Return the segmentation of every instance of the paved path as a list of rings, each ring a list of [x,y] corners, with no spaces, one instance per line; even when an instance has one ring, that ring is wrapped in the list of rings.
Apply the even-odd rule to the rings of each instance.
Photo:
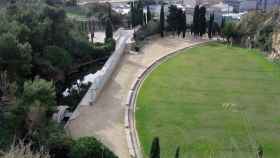
[[[114,73],[112,78],[106,86],[96,102],[93,106],[80,106],[79,109],[80,115],[75,119],[69,122],[68,129],[72,137],[76,138],[86,136],[95,136],[112,150],[121,158],[129,158],[128,148],[125,131],[124,122],[125,103],[131,86],[137,77],[139,71],[143,70],[157,59],[177,50],[197,44],[202,41],[194,41],[175,38],[165,38],[163,39],[154,37],[154,39],[150,40],[143,50],[143,52],[137,55],[126,54]]]

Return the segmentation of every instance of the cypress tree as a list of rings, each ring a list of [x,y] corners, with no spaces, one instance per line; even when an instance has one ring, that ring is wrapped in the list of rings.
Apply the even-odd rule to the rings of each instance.
[[[131,16],[130,14],[131,18],[131,23],[132,27],[135,27],[136,25],[135,12],[134,4],[131,2],[130,5],[130,12]]]
[[[214,29],[213,31],[214,21],[214,14],[213,12],[210,16],[210,19],[208,25],[208,36],[211,40],[213,33]]]
[[[173,33],[174,34],[175,34],[177,27],[177,18],[178,20],[177,11],[178,10],[177,7],[175,5],[171,5],[169,8],[169,13],[167,17],[167,22],[170,28]]]
[[[151,11],[149,5],[147,7],[147,21],[150,22],[148,21],[152,20],[152,16]]]
[[[176,151],[175,158],[179,158],[180,156],[180,147],[177,147]]]
[[[143,25],[144,20],[143,16],[144,18],[143,5],[142,0],[139,0],[137,7],[137,11],[136,12],[137,16],[135,17],[137,17],[136,22],[137,20],[136,25]]]
[[[160,18],[160,29],[161,37],[164,37],[164,33],[165,23],[165,19],[164,10],[164,6],[162,3],[161,7]]]
[[[186,16],[186,12],[183,12],[182,19],[182,26],[183,38],[187,37],[186,36],[187,26]]]
[[[225,18],[223,16],[222,19],[220,27],[220,31],[219,35],[222,36],[223,33],[222,32],[223,28],[224,30],[225,24]]]
[[[193,19],[192,32],[193,32],[195,36],[199,34],[199,22],[200,24],[199,17],[199,12],[200,10],[198,5],[196,5],[194,10]]]
[[[106,24],[106,28],[105,32],[106,38],[105,36],[105,41],[107,41],[111,39],[113,39],[113,28],[111,20],[108,18]]]
[[[206,16],[205,18],[206,13],[206,9],[205,7],[201,7],[199,10],[199,28],[198,26],[199,30],[199,35],[202,36],[206,33]]]
[[[107,2],[108,8],[108,16],[110,19],[111,21],[112,19],[112,12],[111,3]]]
[[[185,22],[183,20],[184,16],[183,18],[184,11],[183,13],[182,9],[177,8],[176,15],[177,19],[176,17],[176,29],[178,37],[179,37],[181,33],[183,33],[184,26],[183,22]]]
[[[223,16],[220,28],[223,29],[225,25],[225,18]]]
[[[156,136],[153,140],[150,153],[150,158],[160,158],[160,144],[158,136],[157,138]]]

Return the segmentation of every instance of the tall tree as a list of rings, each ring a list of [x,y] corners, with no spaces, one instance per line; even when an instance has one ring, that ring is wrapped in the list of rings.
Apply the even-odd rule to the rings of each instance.
[[[177,14],[177,10],[178,10],[176,6],[175,5],[171,5],[169,8],[169,14],[167,16],[167,22],[170,29],[173,33],[174,34],[175,34],[177,27],[177,21],[178,19]]]
[[[224,17],[222,17],[222,19],[220,27],[220,34],[218,35],[223,36],[223,31],[222,31],[225,26],[225,22],[226,22]]]
[[[206,33],[206,16],[205,18],[206,14],[206,9],[203,5],[201,8],[200,6],[199,13],[199,35],[202,36]]]
[[[177,19],[176,17],[176,22],[175,26],[176,24],[176,29],[178,37],[182,34],[180,33],[183,33],[184,25],[184,19],[183,21],[184,15],[182,14],[184,14],[183,10],[178,8],[177,7],[176,14]]]
[[[137,20],[137,25],[143,25],[144,23],[144,17],[143,4],[142,0],[140,0],[138,1],[137,10],[137,17],[136,22]]]
[[[158,136],[157,138],[156,136],[153,140],[150,153],[150,158],[160,158],[160,144]]]
[[[111,39],[113,39],[113,30],[112,21],[108,18],[106,23],[106,27],[105,34],[106,34],[105,41],[107,41]]]
[[[133,2],[131,2],[130,5],[130,9],[131,23],[132,27],[135,27],[136,25],[136,20],[135,7]]]
[[[26,75],[30,73],[31,69],[32,54],[31,56],[32,50],[31,45],[28,43],[20,43],[17,38],[16,36],[11,33],[6,33],[0,36],[0,62],[1,68],[0,66],[0,71],[3,72],[7,71],[8,75],[8,79],[10,82],[19,81],[19,79],[22,79],[27,77]]]
[[[111,3],[107,2],[108,8],[108,16],[112,22],[112,10]]]
[[[211,40],[213,33],[214,29],[213,31],[214,25],[214,14],[213,12],[210,16],[210,19],[208,25],[208,36]]]
[[[180,156],[180,147],[177,147],[175,155],[175,158],[179,158]]]
[[[186,36],[187,27],[186,14],[187,13],[183,12],[182,17],[182,26],[183,38],[187,37]]]
[[[161,5],[160,20],[160,29],[161,37],[164,37],[165,21],[164,6],[165,5]]]
[[[230,41],[230,39],[234,37],[235,33],[235,24],[231,22],[227,22],[226,24],[225,22],[225,25],[222,30],[223,34],[223,35],[227,40],[228,44]]]
[[[200,16],[199,11],[200,13],[199,5],[196,5],[194,11],[193,18],[192,31],[196,37],[199,33],[199,23],[200,25],[199,16],[200,18],[199,14]]]
[[[147,7],[147,20],[148,22],[152,20],[152,16],[149,4]]]

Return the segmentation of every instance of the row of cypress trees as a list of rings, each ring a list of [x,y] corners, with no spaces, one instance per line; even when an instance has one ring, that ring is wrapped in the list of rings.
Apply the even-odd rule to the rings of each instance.
[[[186,18],[186,14],[182,9],[178,8],[174,5],[171,5],[169,8],[169,13],[167,17],[167,21],[169,28],[173,33],[174,34],[176,33],[179,37],[182,32],[183,36],[184,38],[186,33],[187,27]]]
[[[200,7],[198,6],[200,5],[196,5],[194,11],[193,20],[192,31],[195,36],[203,36],[206,32],[206,16],[205,18],[206,14],[206,8],[204,6]]]
[[[138,26],[139,25],[143,25],[150,21],[151,19],[152,21],[152,16],[151,11],[149,5],[146,7],[147,11],[146,15],[144,12],[144,5],[142,1],[142,0],[137,1],[139,2],[133,2],[135,3],[131,2],[130,4],[131,12],[130,11],[131,17],[131,23],[132,27]]]
[[[190,28],[191,32],[194,36],[203,36],[207,31],[209,39],[213,37],[212,36],[217,34],[221,35],[221,28],[223,26],[224,20],[223,18],[222,25],[221,27],[214,21],[214,13],[210,14],[210,19],[207,23],[206,16],[206,8],[203,6],[196,5],[194,9],[193,20],[193,24],[189,26],[187,24],[186,14],[181,8],[177,8],[177,6],[173,5],[172,4],[169,8],[169,12],[166,20],[165,17],[164,4],[162,4],[160,14],[160,31],[161,37],[164,37],[165,27],[165,19],[168,24],[168,29],[179,36],[182,34],[183,38],[185,38],[187,29]],[[152,20],[151,10],[148,4],[147,9],[147,15],[144,14],[143,10],[144,6],[142,1],[141,0],[136,3],[131,3],[131,19],[132,27],[134,27],[138,25],[143,25]]]
[[[158,137],[155,137],[153,140],[150,152],[150,154],[149,158],[160,158],[160,142]],[[256,151],[257,156],[258,158],[262,158],[264,154],[264,150],[262,146],[263,145],[258,145],[258,147]],[[174,158],[179,158],[180,156],[180,147],[177,147]]]

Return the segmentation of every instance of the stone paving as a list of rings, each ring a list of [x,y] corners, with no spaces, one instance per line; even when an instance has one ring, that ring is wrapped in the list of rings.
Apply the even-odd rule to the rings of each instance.
[[[73,138],[77,138],[87,136],[94,136],[106,145],[121,158],[130,158],[128,148],[125,131],[124,118],[126,102],[130,88],[137,76],[139,71],[146,69],[149,65],[159,58],[167,55],[173,52],[202,42],[202,40],[184,39],[173,37],[160,38],[158,37],[153,37],[147,41],[148,43],[139,54],[135,55],[129,54],[125,54],[122,60],[119,64],[111,79],[105,87],[96,102],[93,106],[87,105],[79,106],[79,116],[68,123],[67,130]]]

